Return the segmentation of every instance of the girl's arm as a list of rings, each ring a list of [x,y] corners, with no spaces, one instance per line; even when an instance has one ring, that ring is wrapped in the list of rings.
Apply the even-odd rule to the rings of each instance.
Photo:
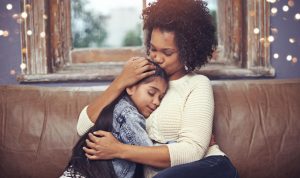
[[[108,105],[121,94],[123,90],[127,87],[148,76],[154,74],[154,72],[155,66],[153,65],[147,60],[143,57],[134,57],[125,63],[123,70],[121,73],[111,84],[104,92],[88,105],[87,112],[88,117],[94,124],[98,116],[103,109],[105,107]]]
[[[86,156],[90,159],[94,160],[105,159],[123,159],[151,166],[161,168],[165,168],[170,167],[170,158],[168,148],[166,145],[156,146],[139,146],[124,144],[120,143],[110,132],[100,131],[96,131],[98,132],[94,132],[94,135],[90,133],[89,136],[90,141],[87,139],[86,141],[89,148],[83,147],[84,151],[86,152]]]

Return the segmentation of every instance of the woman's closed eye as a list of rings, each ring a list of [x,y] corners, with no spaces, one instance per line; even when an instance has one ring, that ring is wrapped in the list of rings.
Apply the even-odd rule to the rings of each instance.
[[[153,47],[151,45],[150,50],[150,51],[154,52],[158,51]]]
[[[163,54],[167,56],[170,56],[174,54],[176,52],[170,51],[164,51]]]
[[[177,52],[169,49],[164,49],[161,51],[165,56],[169,56],[168,57],[173,55],[173,54]],[[152,46],[150,48],[151,53],[152,52],[157,52],[157,49]]]

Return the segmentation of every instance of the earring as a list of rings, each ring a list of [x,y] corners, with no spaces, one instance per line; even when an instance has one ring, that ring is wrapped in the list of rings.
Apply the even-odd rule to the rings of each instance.
[[[188,67],[185,65],[184,64],[184,68],[187,72],[188,71]]]

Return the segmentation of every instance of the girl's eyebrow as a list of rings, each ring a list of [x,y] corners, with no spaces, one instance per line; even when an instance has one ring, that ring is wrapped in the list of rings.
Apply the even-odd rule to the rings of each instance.
[[[159,91],[159,89],[153,86],[150,86],[151,88],[156,90]]]

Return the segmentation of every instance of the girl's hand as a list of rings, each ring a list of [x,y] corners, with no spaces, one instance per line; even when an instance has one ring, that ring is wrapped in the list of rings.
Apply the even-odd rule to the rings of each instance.
[[[155,66],[151,63],[144,57],[132,57],[126,62],[123,69],[121,73],[117,78],[117,79],[121,84],[123,87],[124,88],[128,87],[134,84],[142,79],[155,73]]]
[[[117,154],[121,149],[123,144],[118,141],[110,132],[102,131],[98,131],[94,132],[94,134],[89,133],[89,137],[86,141],[88,148],[84,147],[83,149],[86,153],[87,158],[91,159],[92,160],[105,160],[117,158]]]

